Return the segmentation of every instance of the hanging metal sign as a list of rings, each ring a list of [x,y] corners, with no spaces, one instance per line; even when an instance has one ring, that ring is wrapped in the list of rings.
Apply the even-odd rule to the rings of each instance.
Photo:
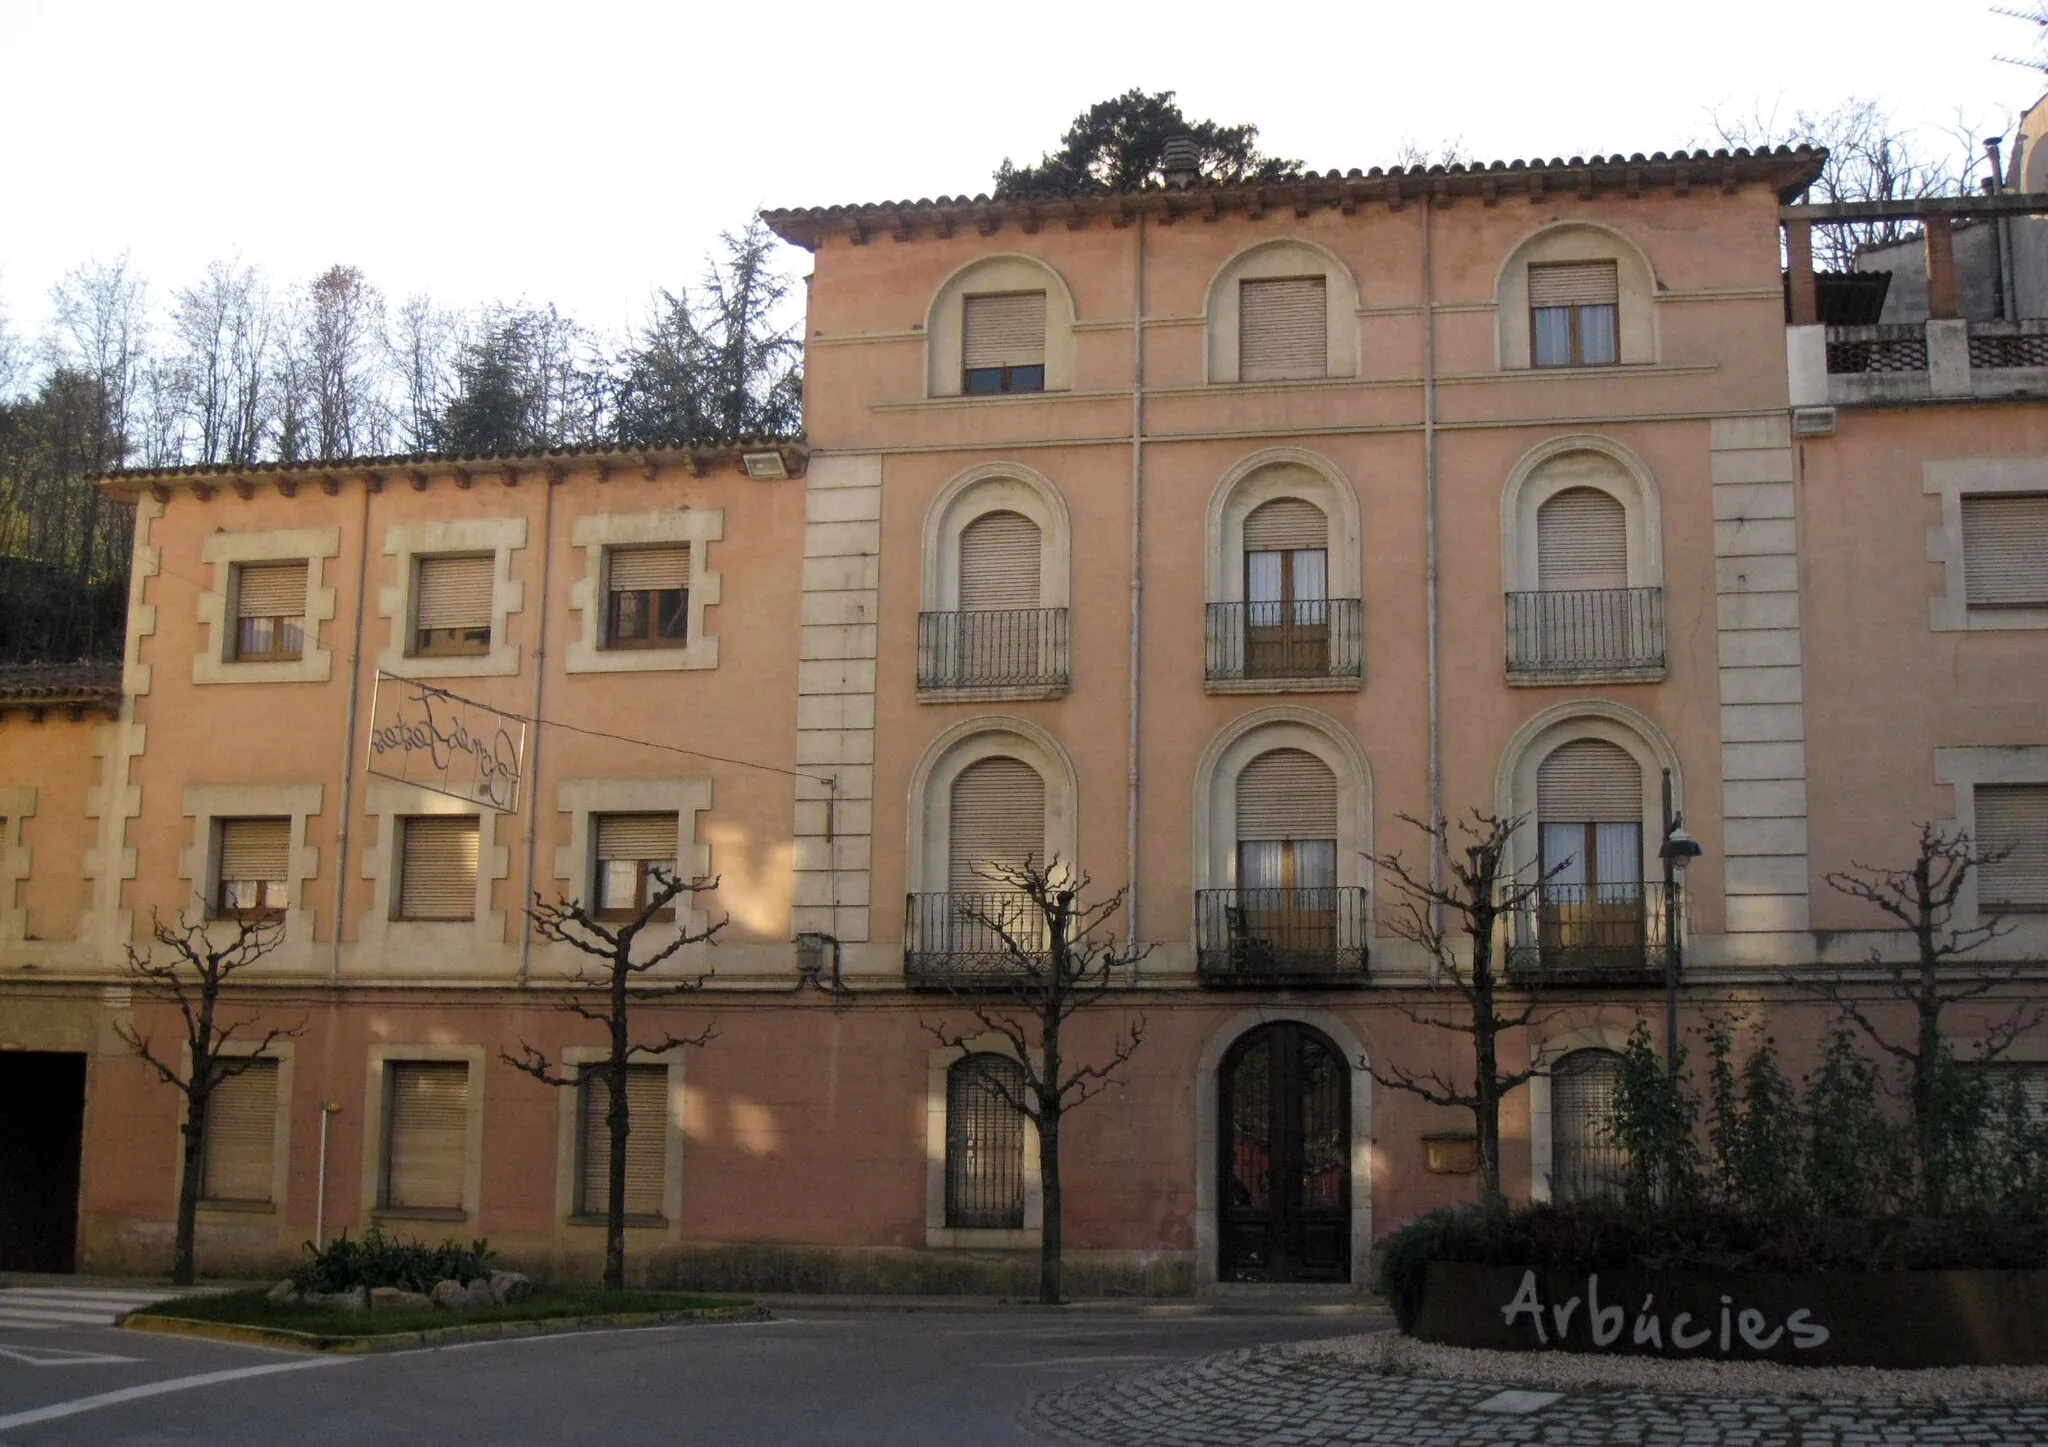
[[[367,768],[370,774],[406,782],[502,813],[516,813],[522,775],[526,723],[522,719],[418,681],[378,671],[375,681]]]

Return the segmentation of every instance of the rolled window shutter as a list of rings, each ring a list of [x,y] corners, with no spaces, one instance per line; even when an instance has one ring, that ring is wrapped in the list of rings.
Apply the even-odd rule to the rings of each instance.
[[[457,921],[474,919],[479,857],[479,823],[474,816],[417,816],[402,820],[401,901],[400,914],[403,919]]]
[[[955,779],[950,798],[949,890],[958,894],[1001,890],[1004,885],[977,872],[977,866],[1001,865],[1020,868],[1031,858],[1045,865],[1045,783],[1034,768],[1015,758],[991,757],[972,764]]]
[[[1039,291],[965,297],[963,307],[963,367],[969,369],[1044,365],[1046,337],[1046,293]]]
[[[1037,608],[1040,602],[1041,534],[1036,524],[1019,513],[1001,510],[978,517],[962,531],[959,544],[960,566],[959,608],[962,612]]]
[[[626,1213],[630,1216],[657,1216],[663,1214],[668,1120],[668,1069],[661,1065],[628,1065],[627,1070],[628,1135],[626,1153]],[[596,1215],[608,1211],[610,1144],[608,1081],[586,1072],[583,1083],[582,1213]]]
[[[688,588],[690,564],[689,546],[614,549],[608,553],[609,589],[614,592],[679,590]]]
[[[1643,816],[1642,771],[1636,760],[1619,746],[1601,740],[1581,739],[1565,743],[1545,757],[1538,768],[1538,813],[1541,823],[1627,822],[1640,824]]]
[[[678,853],[678,815],[672,814],[621,814],[601,815],[596,818],[596,850],[599,861],[627,860],[674,864]]]
[[[490,555],[449,557],[428,557],[418,560],[416,626],[422,629],[484,628],[492,625],[495,559]]]
[[[2032,909],[2048,907],[2048,784],[1980,785],[1974,789],[1977,829],[1974,843],[1980,859],[1979,894],[1984,905]],[[2006,857],[1994,860],[1990,856],[2002,853]]]
[[[1601,261],[1530,265],[1528,272],[1529,297],[1532,308],[1618,304],[1618,265],[1612,260]]]
[[[236,613],[239,618],[272,618],[301,617],[305,614],[308,568],[307,562],[300,561],[244,564],[238,569],[236,589]]]
[[[1328,369],[1326,278],[1315,276],[1240,281],[1239,378],[1247,382],[1325,377]]]
[[[1965,562],[1966,593],[1968,606],[1995,607],[2030,606],[2048,607],[2048,496],[1966,496],[1961,501]]]
[[[1335,840],[1337,833],[1337,787],[1333,773],[1324,762],[1306,751],[1283,747],[1258,756],[1239,773],[1236,783],[1238,840]]]
[[[224,819],[220,824],[219,876],[224,880],[286,881],[289,873],[290,841],[290,820],[282,818]]]
[[[1550,497],[1537,511],[1538,588],[1544,591],[1622,589],[1628,587],[1627,526],[1625,505],[1606,491],[1589,487],[1570,487]]]
[[[388,1088],[385,1204],[394,1208],[462,1209],[469,1112],[469,1068],[464,1062],[402,1062],[389,1065]]]
[[[202,1194],[205,1200],[255,1202],[271,1200],[277,1100],[277,1061],[266,1059],[255,1061],[237,1075],[218,1082],[209,1098],[203,1143]]]
[[[1320,508],[1302,498],[1278,498],[1258,506],[1247,516],[1243,529],[1243,541],[1246,551],[1289,551],[1301,549],[1326,549],[1328,542],[1328,520]]]

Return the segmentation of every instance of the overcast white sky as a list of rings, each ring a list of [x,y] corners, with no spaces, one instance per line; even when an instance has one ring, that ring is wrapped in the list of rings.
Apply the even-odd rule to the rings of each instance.
[[[2035,29],[1965,0],[1824,5],[1773,0],[1607,4],[1127,4],[1112,0],[746,4],[412,0],[0,0],[0,310],[19,334],[41,327],[51,284],[79,261],[128,252],[159,298],[217,257],[238,256],[294,282],[338,261],[359,265],[393,300],[419,290],[460,305],[496,298],[553,301],[591,325],[612,330],[638,319],[652,287],[693,283],[707,245],[759,205],[805,205],[983,191],[1000,158],[1036,159],[1086,105],[1130,87],[1175,88],[1190,115],[1259,124],[1265,149],[1322,168],[1389,163],[1404,136],[1428,145],[1455,138],[1477,159],[1661,149],[1711,139],[1710,109],[1825,107],[1851,94],[1881,98],[1903,122],[1948,127],[1960,108],[1987,129],[2009,124],[2041,89],[2041,77],[1992,57],[2031,53]]]

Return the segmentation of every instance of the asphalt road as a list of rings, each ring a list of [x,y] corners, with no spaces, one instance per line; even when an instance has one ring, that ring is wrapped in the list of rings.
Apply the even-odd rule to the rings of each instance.
[[[1115,1373],[1246,1345],[1355,1333],[1382,1324],[1370,1318],[1114,1314],[1099,1311],[841,1312],[796,1310],[760,1324],[702,1324],[490,1342],[361,1358],[322,1357],[92,1327],[0,1333],[0,1447],[55,1447],[59,1444],[236,1447],[427,1443],[437,1447],[499,1447],[503,1444],[800,1444],[1005,1447],[1044,1442],[1016,1425],[1015,1414],[1037,1393],[1096,1374]]]

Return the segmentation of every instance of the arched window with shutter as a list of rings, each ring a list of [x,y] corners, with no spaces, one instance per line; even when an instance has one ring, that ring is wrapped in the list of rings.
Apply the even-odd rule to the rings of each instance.
[[[1229,931],[1242,950],[1260,956],[1244,964],[1268,969],[1299,967],[1333,954],[1337,944],[1337,786],[1334,773],[1324,761],[1302,748],[1275,748],[1253,758],[1236,777],[1238,892]]]
[[[1638,761],[1619,745],[1600,739],[1576,739],[1556,747],[1539,765],[1537,806],[1543,903],[1540,946],[1555,959],[1565,954],[1586,967],[1641,965],[1646,923],[1643,877],[1643,775]]]
[[[1042,537],[1036,524],[1018,512],[1002,510],[986,513],[970,522],[961,532],[959,542],[959,612],[974,612],[1034,609],[1040,606]]]
[[[1323,378],[1328,374],[1328,306],[1326,277],[1314,276],[1246,278],[1239,283],[1239,380],[1246,382]]]
[[[1301,678],[1328,674],[1330,655],[1330,605],[1328,583],[1329,523],[1321,509],[1301,498],[1283,497],[1264,502],[1246,516],[1243,533],[1245,566],[1244,673],[1247,678]]]
[[[1045,865],[1045,787],[1043,778],[1030,765],[1018,759],[998,756],[982,759],[962,770],[953,783],[949,807],[948,888],[955,893],[998,892],[1007,886],[990,874],[1023,868],[1030,862]]]
[[[1583,1048],[1560,1057],[1551,1068],[1552,1201],[1561,1202],[1613,1199],[1619,1195],[1625,1156],[1615,1133],[1622,1060],[1613,1050]]]
[[[1626,508],[1620,500],[1602,489],[1581,486],[1565,488],[1545,501],[1537,511],[1538,590],[1547,592],[1622,589],[1629,585]]]
[[[1047,293],[1040,290],[963,297],[962,336],[963,392],[968,395],[1044,391],[1046,387]]]
[[[946,1094],[945,1225],[953,1228],[1018,1230],[1025,1225],[1025,1118],[1015,1103],[1022,1095],[1025,1075],[1019,1062],[1008,1057],[978,1051],[955,1062],[947,1069]]]

